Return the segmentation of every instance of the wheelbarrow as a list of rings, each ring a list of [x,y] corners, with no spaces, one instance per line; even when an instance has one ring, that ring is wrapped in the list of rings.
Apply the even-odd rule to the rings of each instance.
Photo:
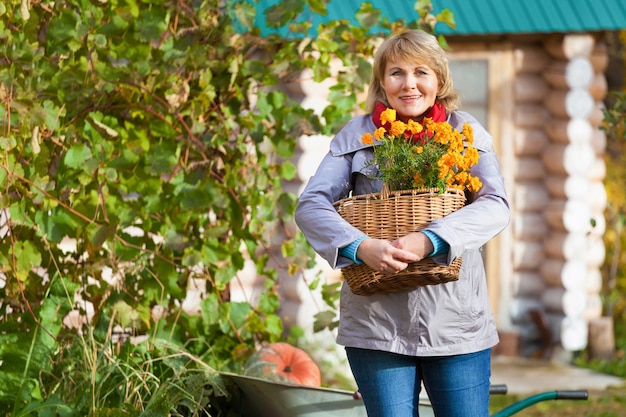
[[[238,400],[238,416],[243,417],[368,417],[363,402],[356,393],[350,391],[330,388],[319,388],[272,381],[259,378],[228,373],[221,373],[222,377],[232,382],[236,388],[234,393]],[[505,417],[510,416],[541,401],[554,400],[588,400],[588,390],[575,390],[573,391],[547,391],[527,397],[495,413],[490,417]],[[427,399],[422,399],[419,405],[419,417],[434,417],[434,412]],[[491,385],[489,394],[506,394],[507,390],[506,385]]]

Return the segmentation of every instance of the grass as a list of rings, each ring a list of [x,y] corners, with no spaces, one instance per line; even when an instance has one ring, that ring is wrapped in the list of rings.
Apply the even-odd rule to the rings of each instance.
[[[572,401],[568,400],[546,401],[535,404],[515,414],[516,417],[546,417],[550,416],[569,417],[623,417],[626,413],[626,386],[614,387],[600,391],[589,391],[589,399],[585,401]],[[491,401],[490,410],[493,413],[502,409],[518,401],[522,400],[526,396],[512,395],[493,395]]]

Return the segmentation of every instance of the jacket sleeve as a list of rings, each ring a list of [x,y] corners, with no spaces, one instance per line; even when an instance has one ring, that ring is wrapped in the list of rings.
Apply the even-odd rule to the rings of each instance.
[[[497,156],[493,148],[492,139],[485,129],[470,115],[464,112],[455,112],[451,124],[461,127],[464,122],[470,122],[474,131],[474,146],[479,150],[479,161],[471,170],[472,175],[478,177],[483,184],[479,191],[471,194],[468,203],[460,209],[442,218],[432,222],[426,229],[435,233],[450,245],[450,250],[447,255],[447,263],[449,264],[468,250],[477,250],[501,232],[508,224],[510,220],[510,209]]]
[[[353,154],[347,154],[335,156],[329,152],[323,159],[314,176],[310,178],[298,201],[295,214],[295,220],[298,226],[314,249],[319,254],[334,268],[341,268],[353,263],[352,260],[339,256],[339,249],[364,236],[362,232],[344,220],[338,213],[332,203],[348,196],[352,188],[351,180],[352,176],[352,162]]]

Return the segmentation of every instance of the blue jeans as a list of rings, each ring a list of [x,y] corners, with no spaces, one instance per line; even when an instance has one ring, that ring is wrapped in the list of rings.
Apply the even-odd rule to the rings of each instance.
[[[489,417],[490,357],[491,349],[465,355],[430,357],[415,357],[380,351],[355,348],[346,348],[349,363],[365,405],[369,417],[418,417],[419,394],[423,383],[436,416],[441,417]]]

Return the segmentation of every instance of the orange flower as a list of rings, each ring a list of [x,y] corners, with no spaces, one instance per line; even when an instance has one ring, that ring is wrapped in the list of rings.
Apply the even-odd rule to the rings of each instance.
[[[411,132],[412,135],[416,135],[422,132],[423,131],[423,127],[421,124],[410,119],[408,122],[407,126],[407,130]]]
[[[407,125],[403,122],[398,120],[392,122],[391,128],[391,132],[390,132],[393,136],[398,137],[404,134]]]
[[[380,120],[383,125],[387,124],[388,123],[393,123],[396,119],[396,110],[389,108],[388,108],[382,112],[380,116]]]
[[[384,138],[384,137],[386,133],[386,129],[382,127],[379,128],[374,131],[374,138],[379,141]]]
[[[421,187],[422,182],[422,178],[420,174],[416,172],[413,178],[414,183],[414,187],[418,188]]]
[[[368,132],[364,134],[363,135],[361,139],[362,143],[366,145],[372,145],[373,143],[373,137],[371,133]]]

